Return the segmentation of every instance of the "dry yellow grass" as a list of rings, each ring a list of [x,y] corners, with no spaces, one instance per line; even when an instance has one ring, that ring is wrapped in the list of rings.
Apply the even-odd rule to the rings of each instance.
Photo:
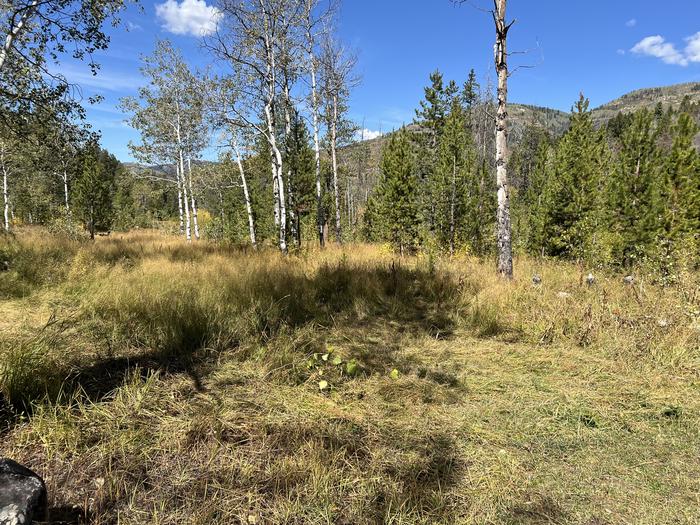
[[[467,259],[398,258],[376,245],[310,250],[285,259],[272,251],[253,253],[202,242],[188,246],[179,239],[148,232],[99,239],[94,245],[51,239],[34,230],[12,242],[18,263],[38,268],[0,275],[0,288],[8,299],[0,303],[8,327],[0,337],[0,389],[19,407],[36,402],[25,420],[12,420],[0,443],[0,453],[25,462],[46,477],[55,513],[79,515],[94,523],[242,523],[541,524],[696,523],[700,521],[700,425],[698,387],[700,340],[697,276],[687,274],[676,287],[662,289],[638,274],[634,287],[623,285],[621,275],[598,273],[595,287],[582,282],[588,270],[568,264],[519,259],[515,283],[502,283],[489,262]],[[41,263],[55,264],[61,252],[60,269],[52,278]],[[530,283],[534,272],[542,275],[542,286]]]

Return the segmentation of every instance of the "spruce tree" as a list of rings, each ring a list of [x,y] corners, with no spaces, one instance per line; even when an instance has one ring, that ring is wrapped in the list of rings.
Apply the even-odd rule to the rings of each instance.
[[[91,239],[94,239],[96,230],[105,231],[111,228],[113,217],[113,199],[115,192],[115,179],[120,166],[119,162],[111,155],[105,151],[101,150],[96,142],[93,141],[87,144],[83,152],[83,169],[75,181],[73,194],[74,206],[79,217],[90,234]]]
[[[540,233],[545,254],[571,258],[579,258],[591,256],[594,237],[598,227],[599,212],[600,180],[605,171],[604,136],[595,130],[589,109],[589,102],[581,95],[570,118],[570,127],[558,145],[553,170],[543,189],[544,204],[542,229]]]
[[[381,179],[376,190],[377,212],[374,216],[379,219],[374,226],[377,237],[390,242],[402,254],[411,251],[417,246],[419,217],[418,212],[418,187],[414,164],[411,151],[411,147],[405,127],[391,135],[388,143],[385,147],[381,163]]]
[[[673,143],[670,151],[664,162],[664,173],[665,177],[663,190],[664,224],[665,236],[672,242],[688,238],[700,232],[700,159],[694,144],[694,139],[700,129],[692,117],[686,113],[681,113],[672,129]]]
[[[295,222],[289,226],[295,237],[294,241],[296,246],[300,246],[302,238],[302,219],[313,211],[315,200],[315,161],[314,152],[310,145],[310,136],[307,128],[301,116],[295,111],[292,116],[290,132],[285,139],[285,158],[284,162],[287,167],[289,175],[288,187],[289,195],[288,207]]]
[[[436,210],[435,228],[437,240],[442,247],[449,247],[450,254],[454,253],[459,237],[467,241],[473,247],[473,238],[465,239],[466,225],[472,226],[478,223],[476,212],[479,195],[478,186],[474,171],[474,154],[471,136],[466,128],[467,116],[459,98],[454,98],[450,111],[446,118],[444,128],[439,142],[436,172],[431,185],[431,193],[434,197],[434,203]]]
[[[654,122],[653,113],[645,108],[636,113],[631,124],[622,134],[620,148],[610,185],[608,209],[610,229],[617,237],[614,252],[615,259],[623,264],[632,264],[642,257],[655,251],[663,226],[663,212],[661,203],[662,181],[660,173],[660,154],[657,144],[658,130]]]

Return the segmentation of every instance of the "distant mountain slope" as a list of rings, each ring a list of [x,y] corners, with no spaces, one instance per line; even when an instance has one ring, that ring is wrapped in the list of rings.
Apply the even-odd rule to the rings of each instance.
[[[694,101],[700,100],[700,82],[693,82],[660,87],[655,87],[636,90],[626,94],[593,110],[592,114],[595,122],[601,124],[606,122],[620,112],[626,113],[633,112],[645,107],[652,109],[660,102],[665,106],[678,106],[687,95]]]
[[[700,81],[666,86],[635,90],[592,110],[592,117],[597,126],[603,125],[620,112],[633,112],[644,107],[653,108],[660,102],[665,106],[678,106],[687,95],[694,101],[700,101]],[[568,127],[569,113],[555,109],[525,104],[513,103],[508,106],[510,121],[509,133],[512,145],[517,145],[525,128],[532,125],[545,129],[553,136],[557,137],[563,134]],[[354,143],[340,149],[339,154],[340,163],[345,166],[349,173],[356,174],[362,172],[363,185],[374,181],[378,175],[382,149],[389,134],[361,143]],[[128,167],[135,172],[141,174],[147,170],[170,174],[174,168],[168,166],[159,166],[147,167],[134,163],[128,163]],[[409,130],[414,126],[409,123]]]

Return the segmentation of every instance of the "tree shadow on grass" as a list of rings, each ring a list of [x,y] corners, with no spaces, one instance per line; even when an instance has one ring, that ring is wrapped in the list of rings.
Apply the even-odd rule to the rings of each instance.
[[[86,360],[79,355],[53,366],[43,367],[42,372],[26,379],[37,384],[26,395],[9,401],[19,410],[29,412],[33,403],[44,397],[69,396],[72,391],[81,390],[91,401],[99,401],[117,388],[137,369],[143,374],[154,372],[188,375],[197,391],[204,390],[202,375],[213,367],[211,355],[232,350],[244,340],[249,346],[266,345],[281,333],[316,326],[331,326],[340,331],[357,332],[360,339],[367,333],[366,328],[385,331],[378,340],[361,340],[352,348],[372,372],[400,366],[397,339],[401,335],[441,337],[453,332],[455,322],[452,314],[458,302],[458,286],[449,274],[405,266],[395,263],[374,266],[340,263],[322,265],[311,277],[296,271],[275,269],[282,275],[271,275],[269,269],[262,269],[247,275],[244,289],[232,288],[228,294],[238,302],[234,306],[218,305],[225,310],[214,315],[211,305],[188,302],[179,296],[173,306],[164,301],[163,311],[145,311],[142,305],[121,304],[118,312],[110,309],[98,310],[92,314],[96,324],[82,326],[77,319],[74,328],[94,330],[94,341],[107,334],[120,333],[119,348],[110,348],[105,356]],[[51,350],[55,353],[61,352],[57,342]],[[236,323],[230,323],[233,316],[240,316]],[[185,303],[189,309],[180,308]]]

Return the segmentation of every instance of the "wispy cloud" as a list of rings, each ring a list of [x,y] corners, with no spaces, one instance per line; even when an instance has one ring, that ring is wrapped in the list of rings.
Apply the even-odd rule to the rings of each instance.
[[[364,128],[366,129],[356,131],[356,140],[369,140],[376,139],[384,134],[380,131],[372,130]]]
[[[626,53],[627,52],[623,49],[617,49],[617,51],[616,51],[618,55],[625,55]]]
[[[97,91],[121,92],[133,90],[145,83],[141,77],[113,72],[109,72],[98,70],[97,75],[93,75],[92,72],[86,69],[79,69],[70,65],[63,64],[60,70],[52,72],[65,78],[69,83],[78,85],[82,88],[90,88]]]
[[[224,14],[217,7],[207,5],[205,0],[183,0],[181,3],[176,0],[167,0],[163,3],[155,5],[157,18],[162,20],[164,29],[172,33],[182,35],[188,35],[200,37],[209,35],[216,31],[218,24]]]
[[[660,59],[665,63],[674,65],[687,66],[689,62],[689,58],[683,53],[678,50],[673,43],[667,41],[660,35],[649,36],[643,39],[631,48],[631,52],[638,54],[655,57]]]
[[[637,20],[634,18],[632,18],[625,23],[626,27],[627,27],[631,28],[636,26],[637,24]]]
[[[127,26],[130,31],[143,31],[143,30],[142,26],[136,23],[129,21],[127,21]]]

